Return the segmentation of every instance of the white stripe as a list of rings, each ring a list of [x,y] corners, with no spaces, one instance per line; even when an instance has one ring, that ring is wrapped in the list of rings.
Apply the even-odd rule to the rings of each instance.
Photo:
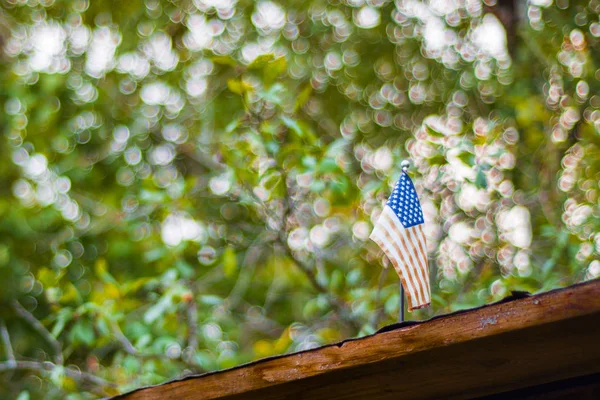
[[[422,228],[423,228],[422,224],[421,224],[420,228],[415,230],[415,235],[421,244],[422,248],[424,249],[424,253],[422,253],[423,258],[424,256],[426,270],[425,272],[428,279],[427,278],[428,289],[430,294],[431,292],[429,276],[429,269],[428,265],[427,248],[426,239]]]
[[[395,225],[396,229],[401,232],[406,229],[400,225],[398,226],[399,222],[397,217],[393,211],[390,207],[386,205],[383,211]],[[404,275],[406,282],[410,282],[412,286],[419,285],[419,281],[413,270],[415,268],[410,268],[410,265],[406,265],[408,274]],[[397,234],[392,226],[390,226],[386,219],[381,218],[379,222],[383,230],[384,229],[393,237],[395,232],[397,236]],[[404,246],[399,244],[398,247],[407,263],[409,263],[411,259]],[[417,296],[416,298],[419,303],[418,305],[422,305],[426,303],[422,297],[419,290],[415,290]],[[401,261],[400,264],[406,264]]]
[[[375,239],[379,238],[381,234],[381,230],[379,224],[379,222],[378,221],[369,237],[371,240],[375,241]]]
[[[417,305],[416,303],[418,300],[415,290],[408,278],[402,262],[400,261],[400,257],[394,248],[379,230],[377,233],[377,239],[383,244],[382,248],[388,257],[396,261],[396,263],[400,269],[399,271],[407,285],[407,290],[410,295],[411,301],[411,308]]]
[[[407,229],[408,233],[411,237],[410,240],[413,246],[413,253],[417,256],[420,261],[418,268],[420,277],[422,278],[423,290],[429,303],[430,300],[430,291],[428,283],[429,283],[429,277],[427,265],[427,261],[424,257],[424,254],[420,250],[420,248],[418,244],[418,240],[417,236],[419,236],[416,230],[416,225],[413,229]]]
[[[420,259],[421,263],[421,271],[423,275],[425,286],[426,294],[427,292],[428,301],[430,301],[430,296],[431,292],[429,278],[429,272],[427,255],[426,250],[426,245],[419,246],[421,233],[419,233],[418,226],[414,226],[415,229],[411,229],[409,232],[413,240],[413,244],[415,247],[415,251]],[[424,253],[419,249],[424,248]]]
[[[387,230],[393,230],[403,237],[406,247],[399,245],[409,257],[405,257],[405,259],[408,264],[409,270],[412,274],[415,286],[419,288],[418,292],[424,294],[420,297],[421,305],[428,304],[428,292],[426,283],[421,272],[422,268],[420,267],[418,259],[415,253],[414,245],[407,235],[407,228],[404,228],[393,211],[388,206],[389,213],[386,214],[391,222],[394,226]]]
[[[420,255],[420,251],[414,242],[409,236],[409,235],[413,229],[409,228],[404,228],[401,224],[397,217],[394,214],[394,218],[390,218],[394,223],[396,228],[403,237],[404,241],[407,245],[406,251],[413,256],[412,259],[417,260],[414,266],[418,280],[415,281],[421,288],[425,296],[425,300],[429,300],[428,289],[425,276],[423,273],[423,268],[419,262],[423,262],[422,257],[417,257]],[[427,265],[424,262],[423,265]],[[426,304],[429,301],[425,301]]]
[[[407,283],[407,291],[410,293],[411,301],[413,307],[419,305],[414,302],[419,301],[418,295],[416,294],[408,275],[403,262],[401,262],[400,257],[394,247],[387,239],[381,231],[382,227],[381,219],[371,235],[373,237],[375,237],[384,244],[385,248],[382,249],[386,254],[389,258],[392,258],[398,261],[397,264],[398,264],[405,282]]]

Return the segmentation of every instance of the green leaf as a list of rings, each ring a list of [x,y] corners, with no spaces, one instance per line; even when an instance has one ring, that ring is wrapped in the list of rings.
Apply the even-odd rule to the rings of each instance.
[[[235,251],[232,246],[228,246],[223,253],[222,259],[223,265],[223,270],[226,276],[230,277],[234,275],[237,270],[237,259]]]
[[[65,303],[74,302],[79,303],[82,301],[82,297],[80,296],[79,292],[75,286],[71,282],[67,282],[69,283],[66,283],[61,297],[60,300],[61,303]]]
[[[59,387],[63,386],[62,385],[63,379],[65,377],[64,366],[60,365],[55,365],[55,366],[50,372],[50,379],[53,384]]]
[[[58,313],[55,324],[51,332],[52,336],[57,338],[63,330],[67,322],[71,320],[73,314],[71,308],[62,308]]]
[[[432,157],[428,158],[428,163],[431,165],[442,165],[447,164],[447,160],[446,159],[443,155],[439,154],[437,154]]]
[[[482,168],[479,165],[476,175],[475,182],[475,186],[479,189],[487,189],[488,185],[487,178]]]
[[[440,138],[441,138],[446,136],[441,132],[439,130],[435,129],[428,124],[425,124],[425,127],[428,134],[433,137]]]
[[[322,180],[314,180],[310,187],[311,191],[315,193],[319,193],[325,189],[326,185]]]
[[[176,270],[180,273],[182,277],[189,279],[193,276],[195,271],[193,267],[186,261],[182,259],[178,259],[175,264]]]
[[[285,57],[280,57],[270,62],[265,66],[264,71],[265,81],[267,84],[271,84],[278,77],[286,72],[287,68],[287,61]]]
[[[270,102],[274,104],[281,105],[283,101],[281,95],[285,90],[282,84],[276,83],[269,88],[269,90],[261,92],[261,97],[265,100]]]
[[[342,272],[338,269],[337,269],[331,274],[330,285],[331,290],[337,293],[342,289],[344,282],[344,276]]]
[[[236,60],[229,56],[213,56],[215,57],[211,57],[211,61],[215,63],[216,64],[225,65],[233,67],[235,67],[239,64]]]
[[[475,163],[475,158],[473,154],[468,152],[461,152],[457,157],[466,165],[470,167],[472,167]]]
[[[148,309],[144,314],[144,322],[148,324],[152,324],[162,317],[167,310],[172,306],[172,297],[166,294],[155,304]]]
[[[307,319],[309,319],[313,318],[319,314],[320,310],[319,304],[317,300],[318,299],[311,299],[305,303],[303,310],[303,317]]]
[[[304,87],[300,92],[296,99],[296,101],[294,107],[294,112],[296,112],[303,107],[310,98],[311,95],[313,90],[312,85],[308,84],[304,86]]]
[[[81,320],[76,322],[72,329],[70,333],[72,342],[73,341],[76,343],[81,343],[90,346],[93,344],[95,337],[93,326],[89,321],[85,320]]]
[[[349,187],[349,183],[348,179],[344,176],[342,175],[338,175],[337,177],[330,182],[330,186],[333,192],[339,195],[343,196],[347,194],[348,192]]]
[[[284,125],[297,135],[297,136],[302,137],[304,136],[304,132],[298,121],[292,118],[283,115],[280,118]]]
[[[361,188],[364,193],[368,193],[372,191],[385,190],[387,189],[382,181],[376,180],[370,180],[366,185]]]
[[[136,374],[139,370],[141,366],[141,360],[133,356],[126,356],[122,363],[123,368],[131,374]]]
[[[144,261],[148,262],[152,262],[160,260],[162,258],[167,255],[167,250],[163,247],[159,247],[148,251],[143,254],[143,257]]]
[[[547,277],[550,273],[556,264],[556,261],[552,258],[550,258],[545,261],[542,266],[542,273],[544,277]]]
[[[317,165],[317,161],[315,157],[308,155],[306,155],[302,157],[302,165],[306,167],[307,169],[312,170],[316,169],[318,164]]]
[[[214,295],[201,295],[199,298],[199,302],[203,304],[210,305],[219,305],[223,303],[223,299],[221,297]]]
[[[358,284],[362,278],[362,273],[360,269],[353,269],[353,270],[349,272],[346,278],[346,280],[349,284],[354,286]]]
[[[432,294],[432,303],[439,305],[441,307],[445,307],[448,305],[448,301],[443,297],[436,293]]]
[[[109,336],[111,333],[110,326],[109,328],[109,323],[106,319],[101,317],[96,320],[96,328],[102,337],[103,336]]]
[[[108,268],[107,264],[106,259],[102,258],[100,258],[96,260],[95,266],[95,270],[96,276],[98,276],[103,282],[112,284],[116,286],[117,282],[112,275],[108,272]]]
[[[252,70],[253,69],[260,69],[264,68],[267,64],[275,58],[274,54],[268,53],[270,54],[264,54],[259,56],[253,61],[248,65],[248,69]]]
[[[161,191],[142,189],[139,193],[139,199],[144,202],[149,203],[161,203],[166,200],[166,195],[165,193]]]
[[[248,89],[251,89],[251,86],[246,85],[241,79],[228,79],[227,84],[228,87],[230,91],[234,93],[239,95],[243,95]]]
[[[271,191],[281,182],[282,178],[281,173],[278,171],[271,171],[267,173],[266,173],[261,180],[261,184],[266,190]]]
[[[30,400],[30,395],[28,391],[23,391],[17,396],[16,400]]]
[[[147,347],[152,341],[152,335],[146,333],[141,335],[139,339],[135,342],[135,347],[139,349],[143,349]]]
[[[331,158],[324,158],[319,162],[318,169],[317,169],[319,172],[326,173],[337,171],[339,171],[339,167],[337,164],[335,159]]]
[[[239,118],[235,118],[226,126],[225,131],[227,133],[232,133],[240,126],[241,122]]]

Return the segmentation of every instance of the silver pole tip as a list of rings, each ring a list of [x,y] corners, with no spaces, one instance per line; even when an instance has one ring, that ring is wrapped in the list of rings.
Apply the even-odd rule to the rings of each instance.
[[[410,166],[410,161],[408,160],[403,160],[401,163],[401,167],[403,172],[407,172]]]

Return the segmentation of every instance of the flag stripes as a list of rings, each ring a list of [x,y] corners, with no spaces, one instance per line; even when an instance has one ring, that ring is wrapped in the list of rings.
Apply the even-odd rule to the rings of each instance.
[[[429,278],[425,248],[425,240],[422,225],[413,226],[405,229],[391,208],[386,205],[370,238],[378,244],[392,263],[399,276],[406,291],[409,311],[427,306],[431,303],[430,294]]]
[[[397,247],[387,231],[382,227],[377,227],[369,237],[380,246],[394,267],[401,280],[402,284],[406,291],[406,295],[409,306],[409,308],[415,307],[418,303],[414,285],[407,283],[406,278],[408,275],[403,264],[399,261],[401,258],[397,249]]]
[[[395,268],[405,289],[409,308],[410,311],[430,305],[431,300],[426,240],[423,229],[424,220],[422,211],[415,188],[409,176],[404,171],[395,186],[370,236],[382,249]]]
[[[409,245],[405,239],[404,230],[405,230],[402,226],[399,230],[392,218],[397,219],[395,216],[390,217],[390,212],[389,207],[386,206],[380,220],[381,225],[389,244],[394,248],[399,259],[399,260],[408,272],[405,279],[408,285],[414,288],[417,295],[415,299],[421,305],[425,300],[425,296],[422,289],[421,280],[416,271],[416,264],[412,253],[409,249]]]

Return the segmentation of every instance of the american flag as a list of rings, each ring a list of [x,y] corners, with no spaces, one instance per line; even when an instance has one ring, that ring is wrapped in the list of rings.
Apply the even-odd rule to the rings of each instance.
[[[400,278],[406,294],[409,311],[428,306],[431,301],[431,295],[426,247],[426,240],[423,230],[424,219],[422,209],[414,186],[407,173],[403,172],[385,206],[371,234],[370,238],[379,245],[394,266]]]

